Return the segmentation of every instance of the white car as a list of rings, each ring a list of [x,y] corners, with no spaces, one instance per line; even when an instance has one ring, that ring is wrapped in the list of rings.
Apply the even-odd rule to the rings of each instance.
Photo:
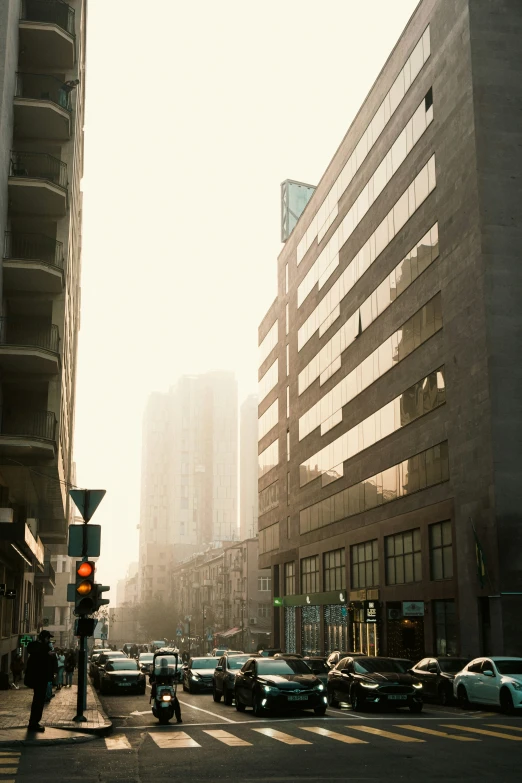
[[[490,704],[500,706],[504,712],[509,713],[518,708],[522,708],[522,657],[476,657],[456,675],[454,681],[454,695],[463,708],[469,707],[470,703]]]

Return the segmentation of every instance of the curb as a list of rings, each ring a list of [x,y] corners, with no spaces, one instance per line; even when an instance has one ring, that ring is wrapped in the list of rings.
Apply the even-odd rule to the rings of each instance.
[[[13,729],[0,731],[0,748],[25,747],[35,746],[68,745],[75,745],[92,741],[97,739],[96,735],[84,733],[72,736],[68,734],[65,730],[61,730],[65,736],[61,737],[53,737],[37,739],[26,738],[28,733],[26,728],[22,729]],[[13,737],[6,737],[10,733],[18,735]]]

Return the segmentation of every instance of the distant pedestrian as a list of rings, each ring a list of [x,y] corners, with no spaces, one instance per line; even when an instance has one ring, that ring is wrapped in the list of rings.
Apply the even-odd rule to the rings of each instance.
[[[13,682],[13,686],[15,689],[19,689],[19,683],[23,672],[25,667],[22,657],[19,655],[15,655],[12,659],[10,667],[12,674]]]
[[[61,689],[63,685],[63,679],[65,663],[65,656],[63,650],[57,650],[57,654],[56,658],[57,664],[57,690]]]
[[[51,642],[52,633],[45,630],[40,632],[37,640],[29,643],[28,648],[29,657],[24,680],[25,685],[34,691],[28,728],[33,731],[45,732],[45,728],[40,724],[49,681],[52,681],[56,656],[53,650]]]
[[[65,676],[66,680],[65,687],[72,687],[73,676],[76,665],[76,656],[74,650],[70,649],[65,656]]]

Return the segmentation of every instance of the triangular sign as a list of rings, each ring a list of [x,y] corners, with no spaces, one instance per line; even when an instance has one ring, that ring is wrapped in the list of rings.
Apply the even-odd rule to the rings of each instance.
[[[69,494],[77,507],[84,521],[87,522],[91,519],[106,493],[106,490],[100,489],[94,489],[90,490],[82,489],[69,489]]]

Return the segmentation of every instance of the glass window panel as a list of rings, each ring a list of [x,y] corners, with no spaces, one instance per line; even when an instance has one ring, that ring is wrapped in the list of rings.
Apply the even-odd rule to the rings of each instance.
[[[407,154],[406,141],[406,130],[404,130],[398,137],[393,145],[391,150],[392,156],[392,162],[393,172],[395,173],[405,159]]]
[[[407,533],[403,534],[402,539],[403,537],[403,545],[405,554],[413,552],[413,536],[411,531]]]
[[[423,45],[422,39],[418,42],[410,57],[411,79],[412,83],[420,71],[422,67],[424,59],[423,52]]]
[[[403,584],[405,580],[404,567],[404,557],[399,557],[395,558],[396,580],[397,584]]]
[[[450,523],[449,521],[442,524],[442,543],[445,547],[445,545],[451,545],[452,541],[451,521]]]
[[[398,266],[396,269],[396,273],[397,295],[401,295],[412,282],[410,256],[408,255]]]
[[[413,564],[413,554],[408,554],[404,556],[404,583],[410,583],[414,581]]]
[[[443,573],[445,579],[452,578],[453,574],[453,555],[452,546],[442,548],[443,564]]]
[[[442,551],[442,549],[436,549],[432,551],[432,579],[436,580],[443,579]]]
[[[414,581],[422,581],[422,567],[421,552],[414,552]]]

